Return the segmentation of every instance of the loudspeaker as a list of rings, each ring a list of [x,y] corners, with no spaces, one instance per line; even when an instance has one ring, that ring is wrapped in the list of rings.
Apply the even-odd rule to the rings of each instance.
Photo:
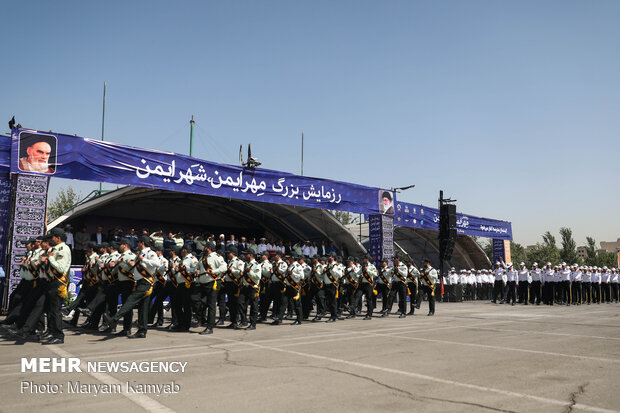
[[[440,223],[441,223],[451,228],[456,226],[456,204],[443,204],[440,209]]]

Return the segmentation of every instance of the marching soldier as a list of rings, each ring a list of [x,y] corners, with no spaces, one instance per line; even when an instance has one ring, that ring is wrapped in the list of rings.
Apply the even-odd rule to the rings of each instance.
[[[0,324],[11,325],[18,319],[27,297],[32,291],[36,285],[35,279],[33,273],[31,270],[32,267],[31,260],[36,251],[40,248],[40,242],[35,239],[31,239],[26,242],[27,253],[22,258],[19,269],[20,282],[19,283],[10,295],[7,316]]]
[[[169,266],[169,262],[167,258],[165,258],[162,247],[154,247],[154,250],[158,256],[159,262],[155,275],[156,277],[156,281],[154,285],[153,292],[151,295],[154,300],[149,300],[150,305],[149,314],[149,323],[153,329],[153,327],[159,327],[163,326],[164,316],[163,302],[168,295],[167,280]],[[157,322],[155,322],[155,316],[157,316]]]
[[[437,271],[430,265],[430,260],[426,259],[423,262],[423,268],[421,272],[420,271],[421,286],[424,292],[428,293],[429,305],[429,311],[428,316],[433,316],[435,312],[435,284],[438,278]]]
[[[347,318],[355,317],[357,307],[357,303],[355,299],[355,293],[358,287],[358,281],[360,274],[356,265],[353,257],[349,257],[347,261],[347,265],[344,271],[343,276],[341,279],[341,283],[343,286],[343,292],[345,296],[344,300],[348,303],[348,309],[350,314]],[[360,270],[361,273],[361,267]]]
[[[380,313],[381,317],[385,317],[389,315],[389,308],[388,308],[392,277],[392,269],[388,267],[388,260],[384,258],[381,262],[381,267],[378,273],[378,277],[376,280],[376,289],[382,296],[382,309]]]
[[[104,313],[104,323],[100,330],[114,330],[118,321],[127,313],[132,312],[134,307],[138,305],[138,331],[128,338],[146,338],[148,322],[149,299],[154,283],[154,275],[159,265],[159,259],[156,253],[149,248],[150,240],[149,236],[141,236],[138,241],[137,245],[140,253],[130,264],[132,267],[132,274],[135,284],[134,288],[127,300],[114,316],[110,317],[107,313]]]
[[[330,317],[326,322],[335,322],[338,316],[337,311],[338,287],[339,281],[343,274],[343,270],[336,260],[334,252],[328,258],[328,263],[323,272],[324,275],[323,280],[323,289],[325,296],[326,304],[326,308],[330,313]]]
[[[398,294],[398,304],[399,318],[406,318],[406,307],[407,285],[408,268],[405,264],[401,262],[399,258],[395,256],[394,261],[393,280],[388,309],[388,313],[390,312],[396,296]]]
[[[244,269],[240,293],[238,303],[239,312],[245,312],[246,304],[247,302],[249,305],[250,316],[249,317],[250,323],[247,329],[250,330],[255,330],[258,317],[258,299],[260,288],[260,282],[262,274],[262,267],[254,258],[254,252],[247,250],[246,255],[248,262]]]
[[[272,312],[274,315],[274,321],[277,319],[282,301],[282,295],[286,288],[285,285],[285,280],[288,264],[282,259],[280,254],[276,253],[274,257],[275,262],[273,265],[271,278],[266,295],[267,295],[267,299],[264,305],[261,305],[261,312],[259,321],[263,322],[267,320],[267,314],[269,309],[269,305],[273,303],[273,308]]]
[[[132,276],[133,266],[131,263],[136,259],[136,254],[131,251],[131,241],[127,238],[122,238],[119,242],[119,249],[120,255],[115,263],[111,261],[110,265],[112,269],[111,275],[116,278],[116,282],[112,285],[115,287],[109,296],[108,307],[109,316],[113,317],[117,314],[118,300],[120,294],[122,305],[126,304],[128,299],[131,294],[135,284]],[[133,311],[128,311],[123,318],[123,329],[114,335],[129,337],[131,333],[131,329],[133,316]],[[110,332],[115,332],[111,327]]]
[[[355,300],[357,302],[361,302],[363,296],[365,295],[367,311],[364,320],[371,320],[374,308],[374,298],[375,292],[374,287],[374,283],[377,276],[377,269],[370,261],[370,257],[364,256],[362,263],[362,273],[360,278]]]
[[[316,316],[312,321],[319,321],[325,312],[325,303],[324,294],[322,290],[323,266],[317,254],[312,259],[312,265],[310,274],[308,280],[309,290],[308,288],[307,305],[304,309],[304,318],[308,318],[313,308],[313,302],[316,298],[317,305]]]
[[[94,243],[90,242],[87,247],[86,254],[86,261],[82,268],[82,278],[80,291],[75,299],[70,305],[65,308],[64,312],[67,318],[69,318],[72,311],[74,311],[73,317],[70,320],[70,324],[76,326],[79,319],[79,312],[78,307],[84,308],[92,299],[96,295],[98,288],[98,272],[97,265],[98,255],[95,251],[96,247]],[[85,326],[89,324],[88,319],[83,325]]]
[[[20,341],[28,339],[30,333],[38,322],[45,309],[47,309],[48,318],[47,334],[41,335],[40,340],[47,340],[42,344],[64,344],[64,334],[62,330],[62,320],[61,305],[67,295],[68,275],[71,263],[71,251],[65,243],[66,237],[64,230],[57,228],[53,228],[48,235],[41,239],[51,244],[51,248],[46,248],[40,257],[39,284],[36,288],[38,292],[35,304],[19,331],[10,330]]]
[[[174,269],[174,275],[176,282],[176,289],[174,303],[175,305],[174,310],[176,315],[177,323],[175,331],[188,331],[191,326],[192,314],[191,289],[198,267],[198,261],[190,251],[191,247],[186,244],[181,247],[179,264]]]
[[[262,322],[262,314],[267,314],[269,307],[269,287],[271,283],[271,278],[273,274],[273,265],[269,259],[269,255],[266,251],[260,254],[261,277],[259,297],[259,322]],[[257,248],[247,248],[256,255]]]
[[[296,257],[290,257],[285,280],[286,289],[282,296],[282,302],[280,306],[280,310],[278,316],[273,323],[275,325],[281,324],[284,314],[288,307],[289,300],[293,301],[294,310],[296,317],[296,321],[291,325],[300,325],[302,322],[302,313],[300,295],[301,287],[300,283],[304,276],[303,264],[304,262],[303,256],[299,258],[300,263],[296,261]]]
[[[419,271],[414,264],[412,260],[408,260],[407,265],[407,285],[410,297],[410,310],[408,315],[414,315],[415,309],[417,306],[418,284],[419,278]]]
[[[198,265],[198,280],[202,305],[206,310],[206,328],[200,333],[201,335],[212,334],[215,325],[216,311],[216,305],[219,288],[222,288],[220,278],[227,270],[227,266],[225,260],[220,255],[215,252],[216,246],[211,240],[205,244],[203,256]]]
[[[228,301],[231,324],[226,328],[236,329],[240,329],[239,322],[238,299],[241,287],[241,278],[245,266],[244,262],[237,257],[237,248],[233,246],[228,246],[227,251],[229,259],[226,274],[224,278],[224,287]]]

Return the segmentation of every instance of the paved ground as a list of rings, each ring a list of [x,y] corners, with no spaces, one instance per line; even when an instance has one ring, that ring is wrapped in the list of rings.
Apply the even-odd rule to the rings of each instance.
[[[300,326],[259,325],[256,331],[216,330],[214,336],[150,331],[147,340],[112,339],[69,331],[63,346],[44,346],[34,343],[15,345],[13,341],[0,340],[0,410],[4,412],[140,411],[298,412],[332,411],[347,412],[405,412],[418,411],[439,412],[488,411],[517,412],[620,411],[620,304],[572,307],[520,306],[513,307],[485,303],[438,304],[436,317],[426,317],[426,306],[414,317],[341,321],[329,324],[308,322]],[[125,373],[20,373],[20,357],[81,357],[83,369],[87,361],[188,361],[186,373]],[[122,383],[123,393],[111,395],[67,394],[67,381],[91,384]],[[179,393],[159,396],[125,392],[125,382],[165,384],[174,380],[180,387]],[[19,393],[22,380],[42,384],[63,384],[65,393],[55,395]]]

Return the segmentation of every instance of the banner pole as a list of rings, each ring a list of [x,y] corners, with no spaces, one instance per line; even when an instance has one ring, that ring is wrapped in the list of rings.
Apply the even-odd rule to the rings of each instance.
[[[102,119],[102,124],[101,141],[104,141],[104,137],[105,119],[106,96],[106,92],[107,84],[104,80],[103,96],[103,100]],[[99,195],[101,195],[102,189],[102,184],[100,181],[99,186]]]
[[[193,143],[194,125],[195,123],[193,115],[190,121],[190,145],[189,156],[193,156]]]

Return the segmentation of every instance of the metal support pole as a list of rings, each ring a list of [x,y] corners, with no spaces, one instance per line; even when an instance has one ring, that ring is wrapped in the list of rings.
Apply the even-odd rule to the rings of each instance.
[[[195,123],[193,115],[190,121],[190,144],[189,155],[192,156],[193,156],[193,143],[194,125]]]

